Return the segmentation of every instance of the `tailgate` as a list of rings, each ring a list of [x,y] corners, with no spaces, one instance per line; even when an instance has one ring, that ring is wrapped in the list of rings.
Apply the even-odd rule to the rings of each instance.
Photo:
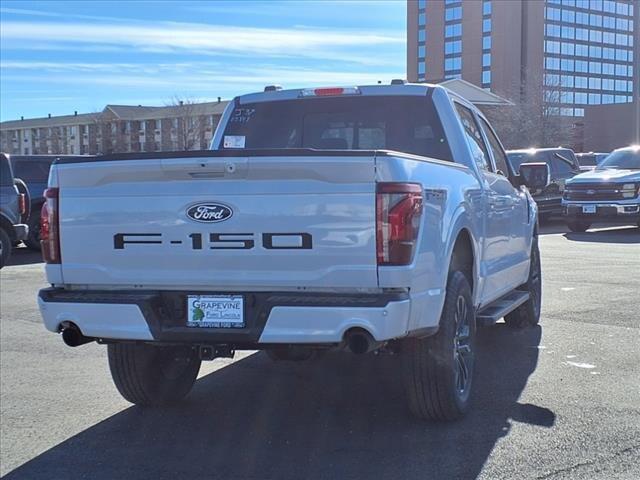
[[[60,196],[60,227],[63,280],[65,284],[223,290],[258,289],[274,290],[281,287],[358,287],[377,287],[375,232],[375,157],[373,151],[366,155],[343,153],[321,156],[224,156],[225,152],[211,152],[212,156],[155,158],[62,164],[57,167]]]

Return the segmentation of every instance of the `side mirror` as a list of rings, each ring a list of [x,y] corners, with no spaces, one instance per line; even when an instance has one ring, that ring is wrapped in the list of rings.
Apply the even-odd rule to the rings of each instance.
[[[541,190],[547,187],[551,183],[549,165],[543,162],[535,163],[524,163],[520,165],[519,170],[520,184],[525,186],[531,190]]]

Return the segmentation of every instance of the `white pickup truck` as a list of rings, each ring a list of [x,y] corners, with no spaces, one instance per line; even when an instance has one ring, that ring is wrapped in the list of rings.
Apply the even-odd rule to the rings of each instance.
[[[524,164],[518,177],[511,171],[502,146],[484,116],[472,105],[440,86],[394,83],[390,85],[292,90],[267,87],[265,92],[236,97],[225,111],[209,151],[125,154],[57,160],[52,167],[42,215],[42,239],[49,287],[39,292],[39,305],[47,330],[61,333],[66,344],[75,346],[92,341],[107,344],[111,372],[117,388],[128,401],[144,405],[162,405],[182,399],[193,386],[201,361],[232,355],[236,349],[265,350],[274,359],[302,360],[319,351],[336,347],[360,354],[374,351],[400,353],[410,410],[421,419],[455,419],[469,408],[474,369],[476,327],[493,323],[504,317],[508,325],[521,327],[538,323],[541,303],[541,277],[537,238],[537,207],[524,185],[540,189],[549,182],[547,164]]]

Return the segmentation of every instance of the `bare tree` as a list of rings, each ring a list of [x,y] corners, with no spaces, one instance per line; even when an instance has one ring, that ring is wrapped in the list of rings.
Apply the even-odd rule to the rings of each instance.
[[[535,75],[529,77],[527,85],[520,85],[520,98],[513,99],[514,106],[491,107],[484,110],[507,148],[519,148],[561,146],[573,146],[579,142],[576,132],[576,122],[574,117],[561,115],[561,108],[564,92],[560,81],[560,77]]]
[[[173,113],[172,117],[176,119],[176,125],[173,126],[177,140],[177,146],[179,150],[195,150],[200,148],[202,139],[206,126],[206,116],[202,114],[200,107],[201,102],[191,99],[174,96],[168,106],[173,107]]]

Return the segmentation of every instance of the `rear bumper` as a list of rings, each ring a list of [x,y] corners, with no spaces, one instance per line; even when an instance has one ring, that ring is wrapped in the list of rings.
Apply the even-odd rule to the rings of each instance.
[[[605,203],[591,202],[573,203],[564,201],[563,206],[563,216],[568,220],[574,220],[604,223],[612,223],[616,224],[635,223],[640,221],[640,203]],[[595,205],[596,209],[596,213],[583,213],[583,205]]]
[[[378,341],[389,340],[407,335],[410,307],[409,293],[357,294],[234,292],[245,296],[245,328],[214,329],[186,327],[186,292],[88,291],[71,291],[53,288],[40,290],[38,301],[46,328],[57,333],[63,322],[74,322],[85,336],[103,339],[152,341],[175,343],[214,344],[231,344],[239,348],[275,343],[332,344],[342,342],[345,331],[355,327],[365,329]]]

